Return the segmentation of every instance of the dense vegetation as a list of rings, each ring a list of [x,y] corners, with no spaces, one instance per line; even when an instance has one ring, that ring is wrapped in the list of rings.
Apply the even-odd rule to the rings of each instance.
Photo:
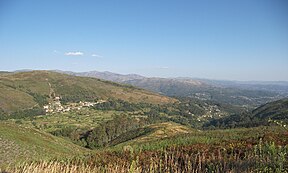
[[[102,122],[92,129],[91,130],[87,129],[83,129],[71,126],[66,127],[50,132],[54,135],[59,136],[66,137],[73,141],[75,144],[92,149],[100,148],[118,144],[137,137],[143,134],[142,132],[138,133],[138,131],[144,125],[145,121],[138,118],[130,117],[126,115],[122,114],[123,115],[116,115],[110,120]]]
[[[42,108],[36,107],[32,107],[34,108],[28,109],[20,110],[13,112],[9,114],[0,109],[0,120],[15,119],[29,118],[33,118],[35,116],[41,115],[45,114],[44,110]]]
[[[87,143],[87,147],[93,149],[102,147],[107,146],[114,140],[121,135],[128,132],[129,131],[136,129],[142,126],[144,126],[143,125],[140,119],[136,119],[124,115],[120,116],[117,116],[113,118],[114,119],[101,124],[97,127],[90,131],[86,134],[84,139],[85,139]]]
[[[282,123],[288,123],[288,99],[283,99],[274,102],[268,103],[257,108],[250,112],[246,112],[235,114],[222,118],[218,119],[214,119],[204,125],[204,127],[215,128],[225,128],[246,127],[253,127],[262,125],[266,125],[266,126],[270,124],[278,121]]]

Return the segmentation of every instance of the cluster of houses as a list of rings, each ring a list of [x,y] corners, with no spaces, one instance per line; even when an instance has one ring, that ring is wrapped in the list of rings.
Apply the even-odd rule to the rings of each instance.
[[[91,107],[97,104],[105,102],[104,100],[99,100],[96,102],[84,102],[80,101],[79,103],[70,103],[66,105],[62,105],[60,99],[60,97],[55,97],[52,102],[51,101],[48,105],[44,105],[43,108],[45,110],[46,114],[54,113],[67,112],[68,112],[72,110],[80,110],[85,107]]]
[[[225,113],[221,112],[221,111],[218,107],[217,105],[209,105],[205,103],[206,107],[204,107],[204,108],[206,112],[207,113],[197,118],[198,121],[200,121],[204,119],[211,118],[219,117],[217,118],[219,118],[225,115]]]

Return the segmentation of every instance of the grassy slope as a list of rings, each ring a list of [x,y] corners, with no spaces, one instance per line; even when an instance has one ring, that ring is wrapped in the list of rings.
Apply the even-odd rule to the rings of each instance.
[[[8,163],[12,164],[13,163],[25,159],[32,160],[59,157],[68,157],[79,154],[84,153],[86,150],[65,140],[35,129],[34,128],[22,127],[21,126],[9,123],[0,122],[0,166]]]
[[[120,151],[127,146],[132,147],[134,151],[146,151],[144,150],[152,151],[163,150],[164,148],[188,146],[197,146],[200,151],[218,146],[226,147],[232,144],[235,147],[245,147],[258,144],[260,138],[267,142],[274,142],[278,145],[287,146],[288,142],[288,135],[287,130],[281,127],[276,126],[266,127],[244,128],[240,128],[220,130],[212,130],[202,131],[194,129],[190,129],[182,126],[176,125],[178,127],[168,125],[168,129],[158,131],[157,129],[154,133],[144,135],[116,146],[112,150]],[[159,132],[163,134],[163,131],[173,132],[165,137],[159,137]],[[181,129],[178,132],[170,131],[172,128]]]
[[[140,137],[135,140],[138,143],[146,142],[148,141],[159,140],[164,138],[171,137],[181,134],[185,134],[189,133],[193,131],[192,129],[182,125],[176,123],[170,122],[166,122],[164,123],[160,123],[151,125],[148,127],[153,129],[153,133]]]
[[[210,127],[208,126],[222,127],[220,128],[227,127],[252,127],[264,125],[269,125],[269,121],[271,120],[275,120],[282,123],[287,126],[288,118],[288,99],[286,98],[287,99],[283,99],[265,104],[255,109],[251,112],[242,114],[237,114],[229,116],[219,119],[213,120],[205,125],[205,126]]]
[[[80,160],[78,159],[74,162],[60,161],[28,163],[22,166],[8,169],[8,171],[15,172],[31,172],[36,170],[39,172],[90,172],[109,172],[113,173],[124,172],[149,172],[153,173],[160,172],[280,172],[287,172],[287,143],[288,137],[287,131],[279,127],[256,127],[258,128],[204,131],[193,130],[189,134],[179,135],[161,140],[147,141],[138,145],[133,145],[118,147],[118,151],[104,150],[88,155]],[[178,125],[168,124],[164,124],[165,127],[170,126],[174,127]],[[163,125],[157,123],[156,128]]]
[[[240,150],[249,154],[253,153],[253,146],[259,144],[259,139],[261,138],[266,146],[266,142],[275,142],[276,146],[281,145],[283,147],[287,146],[288,140],[287,131],[280,127],[267,127],[247,128],[237,129],[217,130],[201,131],[193,129],[174,123],[167,122],[165,123],[159,123],[147,126],[151,131],[143,135],[121,144],[91,153],[87,158],[81,161],[94,165],[94,164],[99,165],[100,164],[103,169],[106,163],[113,165],[117,163],[117,167],[125,167],[124,163],[132,164],[131,160],[139,158],[140,162],[134,162],[140,166],[144,163],[162,158],[164,153],[179,157],[182,155],[191,157],[191,161],[195,161],[195,157],[199,157],[197,153],[202,152],[208,156],[208,153],[218,151],[227,151],[226,155],[230,156],[229,151],[240,151]],[[61,156],[59,157],[65,160],[65,156],[69,156],[69,152],[74,155],[77,148],[72,144],[33,129],[27,128],[24,137],[22,128],[11,124],[0,124],[0,134],[1,142],[6,144],[6,150],[12,152],[26,147],[31,149],[25,152],[30,154],[33,148],[33,144],[37,143],[38,149],[34,149],[42,154],[41,160],[45,160],[43,156],[50,155]],[[77,167],[82,166],[88,172],[91,167],[85,167],[80,161],[80,165],[76,165]],[[59,140],[55,143],[46,142],[53,140],[53,138]],[[232,158],[231,164],[241,161],[236,159],[234,163]],[[6,131],[10,130],[11,132],[3,133],[3,130]],[[250,147],[249,152],[246,152],[247,147]],[[5,150],[2,149],[0,153],[5,153]],[[52,146],[57,146],[59,145],[57,150]],[[112,166],[112,169],[116,172],[116,168]],[[70,164],[64,161],[64,166],[65,165]],[[131,164],[127,169],[132,168]],[[59,141],[63,142],[61,146]],[[47,172],[51,171],[51,167]],[[22,153],[26,151],[25,150],[20,152]],[[188,153],[192,155],[185,155]],[[235,157],[238,156],[236,152]],[[23,140],[26,136],[27,139]],[[18,152],[13,155],[17,155]]]
[[[151,142],[155,142],[163,140],[163,139],[172,138],[179,135],[187,134],[191,133],[197,130],[172,122],[166,122],[162,123],[158,123],[150,125],[147,126],[146,129],[149,129],[147,133],[144,133],[139,136],[135,137],[135,138],[119,144],[112,148],[117,150],[120,149],[125,146],[135,146],[140,145]],[[123,137],[121,138],[126,138],[124,137]]]
[[[282,99],[277,101],[271,102],[261,106],[256,109],[252,111],[252,116],[255,117],[262,119],[264,119],[268,120],[269,118],[274,119],[284,119],[288,120],[288,98],[284,99]]]
[[[30,93],[35,93],[44,96],[48,97],[50,93],[50,88],[48,82],[49,82],[56,95],[61,96],[69,96],[67,97],[81,96],[89,98],[99,98],[106,99],[110,98],[119,99],[132,102],[143,102],[155,104],[161,104],[175,102],[176,100],[171,98],[159,95],[148,91],[125,85],[121,85],[116,83],[105,81],[93,78],[81,77],[77,77],[59,73],[47,71],[34,71],[30,72],[25,72],[9,74],[0,74],[0,88],[1,86],[0,98],[1,108],[6,112],[18,110],[24,108],[29,108],[37,103],[33,99]]]
[[[0,108],[4,110],[4,111],[8,111],[10,110],[12,111],[21,109],[25,108],[29,108],[32,107],[37,104],[33,99],[34,98],[30,95],[26,93],[4,85],[0,83]]]

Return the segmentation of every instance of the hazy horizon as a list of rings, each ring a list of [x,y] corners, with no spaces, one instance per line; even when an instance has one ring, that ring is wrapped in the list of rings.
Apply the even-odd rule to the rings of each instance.
[[[192,77],[186,76],[149,76],[136,73],[121,73],[110,71],[101,71],[97,70],[85,71],[74,71],[70,70],[52,69],[17,69],[15,70],[0,70],[0,72],[19,72],[38,71],[53,71],[72,72],[77,73],[94,72],[98,72],[102,73],[107,72],[122,75],[137,75],[148,78],[168,78],[166,79],[186,78],[196,80],[209,80],[233,82],[252,82],[250,83],[257,82],[263,83],[267,82],[269,83],[272,82],[288,82],[288,79],[287,81],[285,80],[244,80],[226,79],[209,78],[193,76]]]
[[[284,0],[247,0],[231,1],[225,0],[217,1],[191,1],[185,0],[180,2],[163,0],[155,1],[150,0],[146,1],[85,1],[64,0],[38,1],[34,0],[22,1],[11,1],[5,0],[0,2],[0,70],[7,71],[26,69],[52,70],[57,69],[67,71],[81,72],[92,71],[108,71],[121,74],[137,74],[149,77],[185,77],[224,80],[249,81],[288,81],[288,2]]]

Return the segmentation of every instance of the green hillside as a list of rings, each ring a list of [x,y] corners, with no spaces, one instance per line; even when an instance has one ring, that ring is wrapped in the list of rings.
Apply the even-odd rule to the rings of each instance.
[[[254,118],[263,119],[284,120],[288,120],[288,98],[284,99],[282,99],[274,102],[268,103],[264,105],[259,107],[256,109],[252,111],[252,115]]]
[[[6,112],[7,111],[13,111],[21,109],[28,108],[32,107],[37,104],[34,100],[32,96],[27,93],[21,91],[16,89],[9,86],[3,85],[5,84],[0,83],[0,109],[1,109]]]
[[[119,99],[131,102],[143,102],[155,104],[161,104],[174,102],[177,100],[130,86],[126,85],[122,85],[115,83],[92,78],[82,77],[78,77],[47,71],[32,71],[28,72],[11,73],[9,74],[5,73],[0,75],[0,107],[3,112],[10,112],[36,107],[42,106],[48,103],[52,98],[57,96],[61,97],[62,103],[85,101],[93,101],[99,99]]]
[[[114,149],[118,149],[127,146],[136,146],[144,144],[150,142],[155,142],[163,140],[163,139],[172,138],[179,135],[188,134],[196,130],[183,125],[178,124],[173,122],[165,122],[163,123],[159,123],[148,125],[149,126],[139,128],[135,130],[129,131],[128,132],[123,134],[113,141],[113,143],[119,144],[114,147]]]
[[[160,123],[148,126],[152,131],[111,148],[111,147],[96,151],[81,157],[69,159],[47,161],[43,158],[36,162],[25,162],[20,165],[14,165],[2,171],[11,172],[74,172],[78,173],[87,172],[116,172],[131,172],[135,173],[146,172],[233,172],[287,172],[287,131],[280,127],[264,127],[203,131],[190,129],[183,126],[172,123]]]
[[[56,137],[50,134],[31,128],[13,124],[11,123],[0,122],[0,165],[11,164],[21,160],[30,160],[45,159],[57,157],[61,158],[66,157],[74,156],[83,153],[87,150],[72,143],[61,138]]]
[[[264,125],[274,124],[287,125],[288,121],[288,99],[286,98],[284,99],[283,99],[265,104],[257,108],[250,112],[247,112],[235,114],[219,119],[215,119],[211,121],[205,125],[203,126],[210,127],[218,127],[225,128],[230,127],[228,128],[235,127],[252,127]]]

